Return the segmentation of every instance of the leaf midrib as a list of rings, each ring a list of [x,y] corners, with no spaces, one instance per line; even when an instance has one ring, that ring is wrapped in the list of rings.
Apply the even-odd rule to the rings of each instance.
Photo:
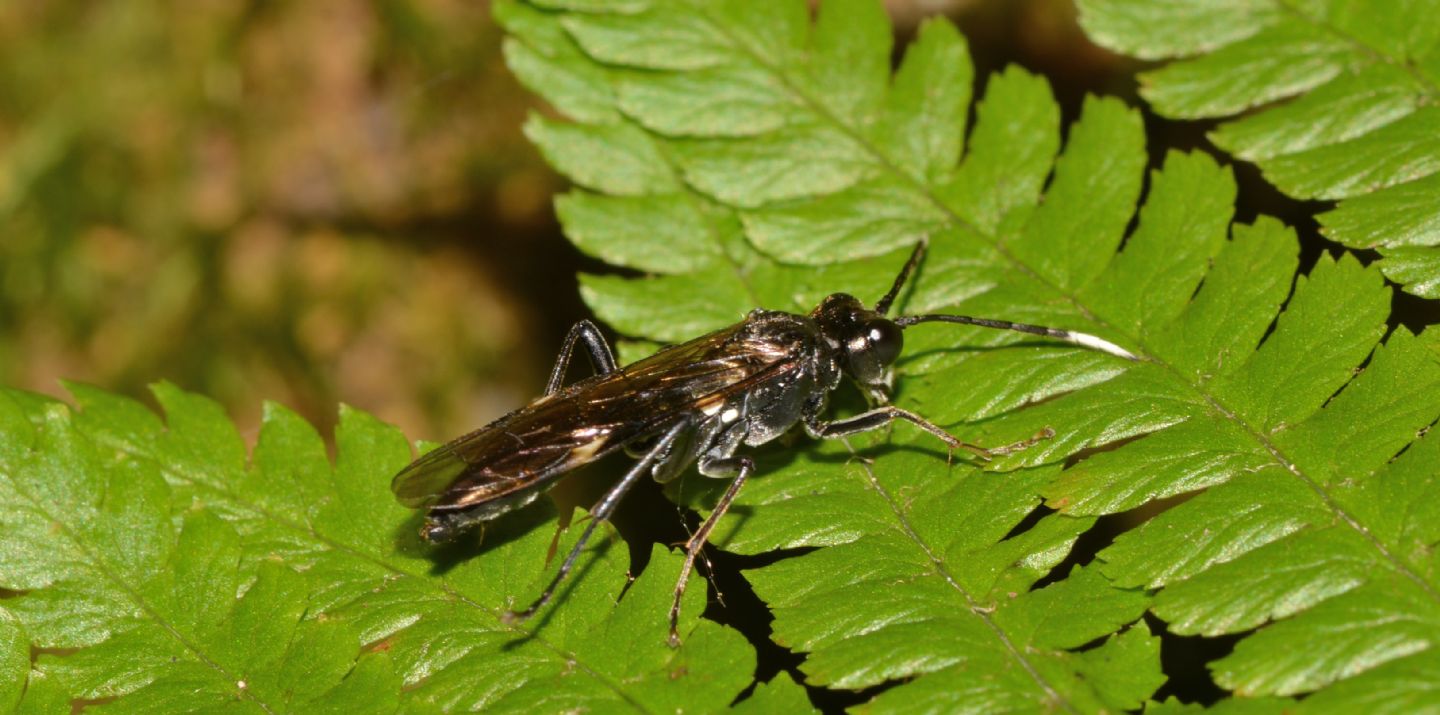
[[[925,186],[893,163],[860,133],[841,121],[820,102],[794,83],[787,74],[765,60],[762,55],[744,43],[721,22],[717,21],[711,14],[702,10],[701,14],[712,26],[761,67],[775,76],[779,82],[823,119],[828,121],[873,157],[880,166],[914,188],[957,224],[991,240],[992,244],[1020,270],[1039,280],[1043,279],[1013,257],[993,237],[966,221],[942,202]],[[952,576],[899,510],[897,505],[881,487],[870,465],[865,465],[866,473],[874,488],[888,504],[904,531],[935,570],[960,596],[970,613],[982,619],[1004,648],[1020,665],[1042,691],[1067,710],[1074,712],[1076,707],[1058,692],[1010,639],[1001,627],[982,611],[975,608],[975,601]],[[1077,308],[1088,314],[1087,310],[1077,304]]]
[[[152,622],[159,626],[184,648],[194,654],[198,661],[220,674],[226,682],[237,683],[244,679],[233,673],[208,655],[198,644],[194,643],[172,623],[158,612],[139,591],[114,571],[100,555],[89,548],[85,540],[71,528],[68,523],[42,506],[43,502],[23,488],[19,482],[12,477],[7,477],[12,489],[27,501],[32,509],[41,514],[52,524],[56,524],[77,552],[83,556],[92,568],[128,596]],[[237,688],[238,695],[255,703],[267,713],[277,712],[269,703],[261,699],[249,688]]]
[[[538,633],[526,630],[517,625],[504,624],[494,610],[475,600],[444,582],[438,582],[372,555],[349,544],[332,539],[317,532],[310,526],[297,523],[215,484],[193,478],[156,458],[142,447],[124,439],[105,434],[91,436],[99,443],[136,458],[149,461],[164,473],[180,481],[221,496],[234,505],[250,511],[262,518],[308,537],[328,550],[367,562],[400,576],[415,580],[439,595],[451,597],[456,601],[485,612],[495,618],[494,630],[511,633],[539,643],[556,656],[562,664],[577,666],[637,710],[643,712],[652,712],[615,682],[598,671],[574,653],[551,642]]]
[[[1195,390],[1218,413],[1241,427],[1272,456],[1276,463],[1316,493],[1325,505],[1338,517],[1368,541],[1397,572],[1415,582],[1433,600],[1440,604],[1440,593],[1427,581],[1391,552],[1389,548],[1367,527],[1335,500],[1326,488],[1286,456],[1283,450],[1262,431],[1255,428],[1247,421],[1236,416],[1214,395],[1195,386]],[[1156,361],[1176,375],[1176,379],[1184,383],[1178,370],[1169,364]]]
[[[1376,47],[1366,44],[1357,37],[1333,25],[1324,22],[1307,14],[1287,0],[1271,0],[1278,9],[1307,24],[1344,41],[1360,52],[1379,62],[1393,67],[1408,74],[1418,85],[1427,90],[1425,94],[1433,103],[1440,95],[1440,86],[1423,74],[1411,63],[1395,57]]]
[[[1009,637],[1008,633],[990,616],[994,608],[981,605],[950,572],[945,561],[936,554],[910,523],[903,508],[880,482],[873,469],[873,460],[859,458],[858,462],[865,473],[870,487],[888,506],[901,529],[929,562],[933,571],[954,591],[962,598],[969,613],[979,618],[1035,682],[1050,701],[1058,704],[1069,712],[1078,712],[1073,704],[1061,695],[1042,675]],[[847,439],[841,438],[843,443],[853,456],[861,457]]]
[[[1049,280],[1034,272],[1032,268],[1015,257],[995,235],[964,218],[933,193],[930,187],[894,163],[861,132],[844,122],[817,98],[812,96],[780,68],[767,61],[762,54],[743,43],[741,39],[708,13],[701,13],[718,31],[724,35],[761,68],[773,74],[782,86],[788,89],[808,108],[835,127],[873,158],[876,164],[912,188],[930,202],[956,226],[988,240],[997,251],[1011,262],[1018,271],[1055,291],[1070,301],[1079,313],[1088,319],[1095,320],[1089,309]]]
[[[861,133],[844,122],[780,68],[773,65],[708,12],[701,11],[704,18],[752,61],[771,74],[801,102],[819,117],[838,129],[872,157],[877,165],[913,188],[955,224],[985,239],[1016,269],[1068,301],[1081,315],[1098,325],[1125,336],[1142,347],[1141,353],[1146,360],[1161,366],[1173,375],[1177,383],[1189,389],[1206,402],[1220,416],[1238,425],[1270,454],[1275,463],[1316,492],[1335,516],[1361,534],[1395,570],[1418,584],[1431,599],[1440,604],[1440,593],[1404,562],[1397,557],[1358,519],[1335,501],[1321,483],[1303,470],[1259,430],[1227,407],[1224,402],[1200,385],[1187,380],[1178,368],[1152,354],[1143,339],[1099,317],[1074,294],[1038,273],[1007,250],[997,236],[965,220],[942,201],[930,187],[899,168]],[[1055,692],[1005,637],[999,626],[985,619],[1005,645],[1048,692]],[[906,528],[921,551],[933,559],[927,547],[906,524]],[[1288,8],[1318,27],[1327,27],[1292,9]],[[1367,47],[1378,56],[1390,61],[1387,55]],[[1347,37],[1348,41],[1365,48],[1357,39]],[[867,474],[874,474],[867,465]],[[1283,0],[1274,1],[1283,6]]]
[[[715,244],[717,251],[751,301],[751,305],[760,306],[763,302],[741,264],[731,255],[725,242],[713,222],[707,214],[703,205],[707,200],[685,181],[677,167],[678,163],[674,158],[667,143],[662,141],[657,141],[652,133],[642,127],[637,127],[646,137],[649,142],[664,159],[667,171],[692,209],[703,218],[707,236]],[[634,123],[628,117],[626,121]]]

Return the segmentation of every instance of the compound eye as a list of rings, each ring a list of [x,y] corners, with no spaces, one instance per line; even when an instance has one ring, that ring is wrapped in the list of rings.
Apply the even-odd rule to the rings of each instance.
[[[903,340],[902,329],[892,321],[881,318],[869,320],[865,325],[866,337],[870,347],[870,351],[876,361],[881,365],[891,365],[898,359],[903,347]]]

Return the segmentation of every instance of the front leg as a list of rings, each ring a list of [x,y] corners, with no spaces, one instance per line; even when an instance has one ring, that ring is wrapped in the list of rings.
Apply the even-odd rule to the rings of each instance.
[[[568,367],[577,340],[583,340],[597,374],[604,375],[617,370],[612,349],[596,325],[587,319],[582,319],[573,326],[565,338],[545,390],[544,394],[549,395],[557,391],[560,387]]]
[[[698,464],[701,474],[710,477],[723,477],[735,475],[731,483],[708,517],[686,543],[686,558],[674,591],[674,597],[670,614],[670,627],[669,642],[672,647],[679,647],[678,622],[682,597],[697,556],[719,519],[728,509],[748,477],[754,470],[753,461],[747,457],[737,457],[721,458],[703,457]]]
[[[1028,440],[989,449],[965,442],[917,414],[892,405],[887,405],[845,419],[830,421],[820,420],[816,415],[807,415],[804,425],[807,432],[814,438],[837,438],[879,429],[896,420],[909,421],[945,442],[952,449],[966,449],[985,459],[1022,450],[1054,435],[1053,430],[1047,428]]]

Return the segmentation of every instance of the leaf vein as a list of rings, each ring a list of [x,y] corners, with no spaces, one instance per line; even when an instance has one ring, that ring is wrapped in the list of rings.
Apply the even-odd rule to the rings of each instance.
[[[71,530],[70,525],[45,509],[37,498],[12,479],[11,488],[30,503],[31,508],[59,527],[77,551],[87,559],[95,570],[123,591],[144,614],[184,648],[194,654],[198,660],[221,675],[231,683],[240,682],[244,679],[233,673],[209,656],[199,645],[194,643],[159,613],[135,587],[109,568],[104,559],[87,547],[85,541]],[[237,688],[239,694],[255,703],[267,713],[277,712],[270,704],[257,697],[250,688]]]
[[[868,460],[858,459],[871,489],[886,503],[904,534],[920,551],[930,563],[932,568],[952,590],[960,595],[970,613],[981,619],[1010,655],[1036,683],[1052,702],[1058,703],[1068,711],[1078,712],[1074,705],[1061,696],[1009,637],[1005,631],[954,577],[949,571],[944,562],[922,538],[910,523],[901,507],[879,481],[874,472],[872,463]],[[859,455],[847,439],[841,439],[852,455]]]
[[[307,525],[302,525],[281,516],[216,484],[193,478],[152,455],[142,446],[115,437],[101,437],[96,441],[134,457],[152,462],[164,473],[184,482],[219,495],[235,505],[311,539],[328,550],[372,564],[397,575],[418,582],[427,589],[437,591],[440,597],[451,597],[459,602],[487,613],[496,618],[496,630],[505,631],[534,640],[556,656],[562,664],[573,664],[609,689],[638,711],[651,712],[623,688],[586,663],[577,655],[551,642],[540,635],[515,625],[502,624],[496,611],[443,583],[438,585],[430,579],[367,553],[351,545],[337,541],[317,532]]]
[[[1440,97],[1440,88],[1430,78],[1419,72],[1413,64],[1391,55],[1376,47],[1366,44],[1359,38],[1334,25],[1312,17],[1288,0],[1272,0],[1278,8],[1301,21],[1336,37],[1351,45],[1360,52],[1380,62],[1391,66],[1404,72],[1414,80],[1416,84],[1426,88],[1428,97],[1433,101]]]

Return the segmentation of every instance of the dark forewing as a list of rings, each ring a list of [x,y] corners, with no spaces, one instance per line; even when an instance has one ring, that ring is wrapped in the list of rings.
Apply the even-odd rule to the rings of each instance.
[[[727,396],[798,365],[796,347],[757,343],[744,337],[742,323],[668,349],[612,373],[579,381],[556,393],[541,398],[483,428],[459,438],[422,456],[395,477],[391,489],[405,506],[441,509],[465,509],[499,499],[533,493],[565,472],[683,420],[699,419],[704,408],[721,405]]]

